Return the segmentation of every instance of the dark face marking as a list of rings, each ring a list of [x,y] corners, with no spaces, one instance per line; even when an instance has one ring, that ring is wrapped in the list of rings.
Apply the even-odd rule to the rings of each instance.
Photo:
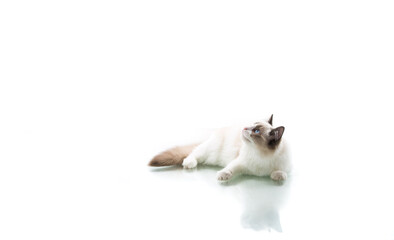
[[[262,149],[269,149],[274,150],[279,144],[283,135],[284,131],[285,128],[283,126],[275,128],[274,128],[266,123],[257,122],[254,126],[245,128],[243,129],[248,132],[251,139],[256,145]]]
[[[251,132],[250,135],[254,142],[259,145],[266,145],[267,130],[268,130],[267,128],[263,126],[264,125],[260,123],[256,125],[255,126],[250,128]]]
[[[282,126],[271,130],[269,133],[268,142],[268,147],[272,149],[276,148],[279,144],[283,135],[284,131],[285,128]]]

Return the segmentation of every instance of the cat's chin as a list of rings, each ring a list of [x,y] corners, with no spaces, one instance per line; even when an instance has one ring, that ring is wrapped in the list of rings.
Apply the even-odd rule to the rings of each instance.
[[[252,142],[252,138],[251,140],[250,135],[247,131],[243,130],[242,132],[242,136],[245,141],[248,142]]]

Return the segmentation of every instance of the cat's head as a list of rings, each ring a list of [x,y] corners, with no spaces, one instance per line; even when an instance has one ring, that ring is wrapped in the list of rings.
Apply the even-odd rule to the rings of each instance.
[[[275,150],[280,143],[285,129],[283,126],[278,127],[274,128],[272,123],[273,119],[273,115],[266,121],[256,122],[252,126],[246,127],[242,130],[242,137],[243,141],[247,144],[251,144],[255,145],[261,149],[266,150]]]

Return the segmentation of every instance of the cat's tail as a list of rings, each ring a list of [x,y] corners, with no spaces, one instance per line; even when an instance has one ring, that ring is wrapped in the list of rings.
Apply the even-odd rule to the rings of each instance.
[[[183,161],[193,150],[198,144],[192,144],[190,145],[182,146],[178,146],[167,150],[162,152],[154,157],[149,163],[150,164],[147,165],[156,167],[163,166],[178,165],[182,165]]]

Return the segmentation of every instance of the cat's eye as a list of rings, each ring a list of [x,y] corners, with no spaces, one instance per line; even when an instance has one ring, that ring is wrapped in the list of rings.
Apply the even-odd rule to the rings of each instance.
[[[261,133],[260,132],[260,130],[258,129],[254,129],[253,132],[257,134]]]

